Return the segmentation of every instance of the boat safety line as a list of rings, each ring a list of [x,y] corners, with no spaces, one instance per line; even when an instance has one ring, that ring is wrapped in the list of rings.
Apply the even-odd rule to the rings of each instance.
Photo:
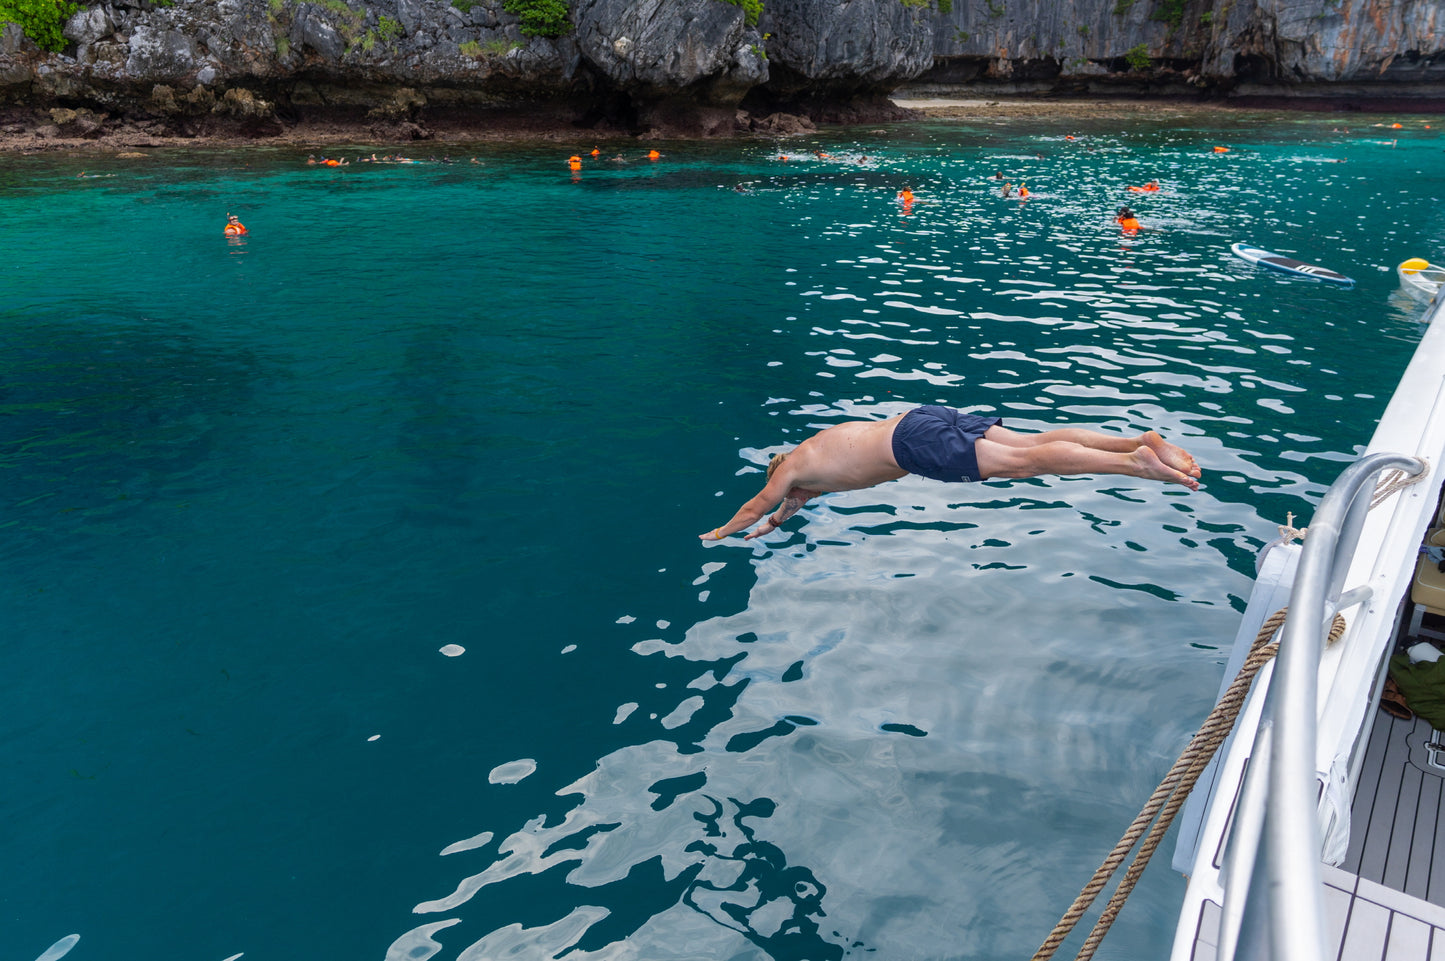
[[[1157,815],[1157,819],[1074,961],[1088,961],[1097,949],[1201,773],[1232,730],[1256,674],[1278,651],[1278,642],[1270,641],[1286,620],[1287,606],[1272,614],[1261,627],[1238,674],[1130,826],[1033,957],[1032,961],[1046,961],[1052,957]],[[1327,643],[1335,643],[1343,634],[1347,623],[1338,613],[1332,620]]]

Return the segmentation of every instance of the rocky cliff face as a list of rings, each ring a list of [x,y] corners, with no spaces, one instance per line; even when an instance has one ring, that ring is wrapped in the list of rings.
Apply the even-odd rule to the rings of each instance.
[[[1201,30],[1202,68],[1206,75],[1234,76],[1241,80],[1285,84],[1345,83],[1360,86],[1420,88],[1422,93],[1440,93],[1430,88],[1445,80],[1445,3],[1390,0],[1255,0],[1228,7]]]
[[[1445,89],[1445,6],[1438,0],[1071,0],[985,0],[958,8],[936,24],[935,64],[924,77],[925,81],[952,83],[973,81],[1035,90],[1046,84],[1065,90],[1124,90],[1177,93],[1192,90],[1224,94],[1255,93],[1315,96],[1371,94],[1398,97],[1442,97]]]
[[[428,119],[450,114],[554,116],[577,124],[710,135],[778,123],[777,110],[833,119],[876,117],[894,109],[882,97],[902,84],[979,85],[991,91],[1273,92],[1385,92],[1396,96],[1445,97],[1445,4],[1438,0],[957,0],[943,12],[921,0],[766,0],[756,26],[742,7],[726,0],[571,0],[561,35],[542,37],[506,8],[517,0],[110,0],[79,8],[64,25],[65,50],[43,52],[12,23],[0,29],[0,103],[57,109],[59,133],[85,136],[122,116],[180,133],[218,124],[265,135],[300,117],[369,121],[398,135],[425,136]]]

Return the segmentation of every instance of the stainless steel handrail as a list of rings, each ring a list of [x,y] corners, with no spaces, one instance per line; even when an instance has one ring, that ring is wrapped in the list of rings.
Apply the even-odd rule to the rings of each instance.
[[[1374,453],[1361,458],[1344,470],[1327,492],[1310,523],[1299,561],[1266,704],[1267,718],[1261,725],[1259,739],[1269,739],[1269,750],[1256,755],[1267,758],[1268,797],[1263,830],[1264,862],[1259,861],[1259,852],[1232,848],[1229,856],[1253,861],[1253,897],[1248,897],[1238,938],[1225,936],[1225,942],[1238,943],[1234,956],[1245,961],[1322,961],[1326,957],[1315,764],[1317,732],[1318,669],[1328,617],[1340,602],[1343,583],[1371,500],[1364,488],[1380,472],[1396,468],[1414,477],[1428,468],[1422,459],[1402,454]],[[1239,897],[1238,885],[1231,885],[1227,898]],[[1349,592],[1352,600],[1364,599],[1359,589]],[[1252,762],[1250,776],[1265,773]],[[1267,897],[1260,897],[1259,883],[1268,888]]]

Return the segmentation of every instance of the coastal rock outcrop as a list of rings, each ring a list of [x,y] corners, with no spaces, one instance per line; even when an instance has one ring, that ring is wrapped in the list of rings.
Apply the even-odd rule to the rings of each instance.
[[[1427,86],[1445,82],[1445,5],[1438,3],[1405,3],[1388,0],[1347,0],[1341,3],[1321,3],[1304,0],[1253,0],[1226,7],[1216,21],[1212,17],[1202,44],[1201,71],[1207,74],[1233,74],[1242,81],[1282,84],[1367,84],[1373,86]]]
[[[1320,97],[1445,99],[1445,4],[1394,0],[1113,0],[1062,5],[1050,0],[985,0],[981,3],[955,6],[935,24],[935,62],[919,80],[923,84],[976,84],[1002,92],[1067,91]]]
[[[107,0],[82,5],[39,44],[14,24],[0,25],[0,106],[12,121],[18,110],[64,137],[89,125],[54,124],[42,113],[52,108],[85,109],[104,130],[126,122],[156,132],[191,136],[216,127],[263,137],[293,122],[317,118],[372,124],[391,135],[421,137],[450,117],[509,118],[515,128],[541,121],[646,134],[726,135],[738,130],[804,129],[807,121],[887,119],[900,113],[887,96],[902,85],[942,91],[1378,97],[1445,100],[1445,4],[1410,0],[1001,0],[450,0]]]
[[[765,6],[759,25],[768,35],[767,53],[777,78],[771,87],[779,93],[871,93],[892,88],[925,72],[933,63],[933,11],[927,6],[909,5],[893,0],[872,3],[855,0],[772,0]]]
[[[571,11],[575,24],[575,40],[580,56],[603,80],[606,87],[635,105],[638,122],[649,127],[692,126],[707,136],[732,132],[735,107],[749,90],[768,80],[768,66],[757,30],[747,26],[743,9],[723,2],[692,3],[680,0],[580,0]]]
[[[768,67],[757,31],[746,26],[742,8],[718,2],[690,5],[684,12],[682,0],[579,0],[573,11],[577,47],[582,56],[616,88],[671,96],[676,91],[695,88],[699,98],[735,104],[749,89],[768,80]]]
[[[782,109],[829,121],[896,119],[906,114],[886,99],[886,93],[924,73],[933,63],[933,16],[929,6],[890,0],[768,0],[758,23],[767,39],[766,51],[770,67],[769,82],[755,89],[745,103],[757,111]]]

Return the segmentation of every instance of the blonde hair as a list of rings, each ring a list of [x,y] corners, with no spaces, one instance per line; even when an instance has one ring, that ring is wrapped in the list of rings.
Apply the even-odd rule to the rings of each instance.
[[[767,480],[771,480],[776,470],[779,468],[790,452],[785,451],[774,455],[770,460],[767,469],[766,476]]]

